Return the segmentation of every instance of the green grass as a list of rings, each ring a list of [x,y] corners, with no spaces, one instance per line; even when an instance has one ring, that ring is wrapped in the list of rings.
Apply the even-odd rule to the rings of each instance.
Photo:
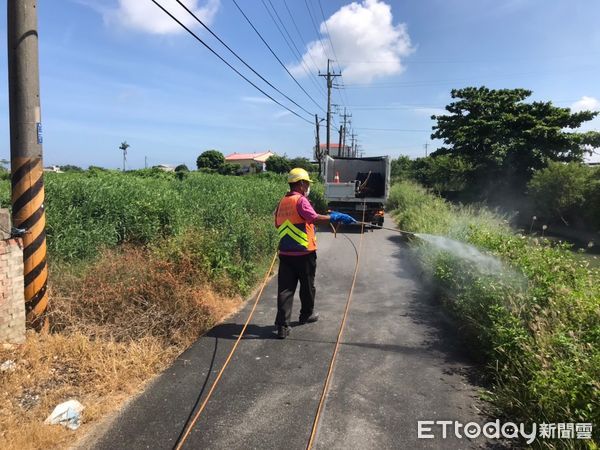
[[[422,265],[432,278],[443,303],[454,315],[471,350],[486,362],[493,387],[490,398],[501,414],[512,421],[535,422],[593,422],[596,441],[600,434],[600,271],[571,251],[567,245],[555,245],[541,239],[532,239],[513,233],[503,216],[481,208],[452,205],[415,184],[405,182],[393,186],[389,204],[400,227],[409,231],[442,235],[471,244],[500,259],[506,268],[500,273],[482,274],[476,265],[465,261],[454,254],[438,250],[426,244],[417,245],[417,254]],[[595,448],[591,441],[562,442],[538,441],[537,446],[569,446]]]
[[[45,175],[48,251],[52,263],[75,265],[94,259],[103,249],[128,244],[161,247],[169,241],[182,243],[178,237],[192,229],[202,243],[196,250],[201,253],[198,260],[214,278],[229,277],[242,292],[247,292],[252,286],[258,272],[275,249],[277,242],[272,215],[279,200],[289,187],[284,176],[269,173],[240,177],[193,172],[180,179],[173,174],[152,170],[142,170],[124,174],[113,171],[94,171]],[[6,207],[10,201],[10,183],[5,180],[0,182],[0,203]],[[311,199],[317,208],[323,209],[322,186],[316,183],[311,191]]]

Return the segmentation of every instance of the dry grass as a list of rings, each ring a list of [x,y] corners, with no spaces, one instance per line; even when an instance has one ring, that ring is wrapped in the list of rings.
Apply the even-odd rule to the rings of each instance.
[[[0,449],[35,449],[62,448],[73,443],[91,429],[98,420],[118,408],[128,398],[140,390],[146,382],[170,364],[177,355],[213,324],[238,308],[242,300],[218,294],[210,285],[201,270],[190,263],[191,258],[180,258],[174,262],[167,262],[149,250],[132,247],[106,253],[94,264],[80,274],[54,273],[51,317],[53,333],[43,336],[30,332],[24,345],[12,350],[0,350],[0,362],[10,359],[16,362],[16,371],[0,373]],[[47,426],[42,423],[56,405],[71,398],[78,399],[85,407],[82,427],[75,432],[56,426]]]

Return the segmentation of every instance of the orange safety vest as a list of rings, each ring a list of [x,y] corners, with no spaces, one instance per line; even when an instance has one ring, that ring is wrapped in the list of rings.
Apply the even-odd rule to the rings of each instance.
[[[298,193],[294,193],[291,195],[286,195],[280,202],[276,211],[275,218],[275,223],[279,236],[279,250],[288,253],[303,253],[316,251],[317,247],[316,242],[315,228],[314,224],[307,223],[298,213],[297,208],[298,201],[301,199],[302,195]]]

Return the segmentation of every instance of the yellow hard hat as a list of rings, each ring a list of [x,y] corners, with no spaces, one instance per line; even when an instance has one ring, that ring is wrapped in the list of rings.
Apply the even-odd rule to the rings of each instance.
[[[299,181],[305,181],[312,182],[312,181],[309,176],[309,174],[305,169],[299,168],[294,168],[289,172],[288,177],[288,183],[295,183]]]

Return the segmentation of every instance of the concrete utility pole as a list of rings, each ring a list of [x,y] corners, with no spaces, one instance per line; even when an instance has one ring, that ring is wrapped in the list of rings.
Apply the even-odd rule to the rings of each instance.
[[[340,157],[344,156],[343,153],[342,141],[343,137],[343,125],[340,125],[339,130],[339,138],[338,142],[339,142],[338,152],[338,156]]]
[[[428,155],[428,145],[430,144],[426,143],[424,145],[425,153],[425,157],[429,156]]]
[[[126,170],[126,161],[127,149],[131,146],[125,141],[121,143],[121,144],[119,147],[120,151],[121,149],[123,153],[123,172],[127,171]]]
[[[351,153],[353,157],[356,157],[355,146],[355,139],[357,135],[354,133],[352,133],[351,136]]]
[[[346,152],[346,135],[347,125],[348,119],[352,117],[352,115],[347,113],[347,110],[345,106],[344,108],[344,114],[342,115],[343,121],[343,133],[341,143],[342,147],[340,147],[344,149],[344,152]],[[349,151],[347,156],[350,156]]]
[[[25,305],[28,323],[38,329],[47,329],[47,321],[44,314],[48,305],[45,219],[44,202],[42,135],[39,78],[37,16],[37,0],[7,0],[7,26],[10,124],[12,207],[13,227],[26,230],[23,236],[24,280]]]
[[[317,114],[315,114],[315,128],[316,126],[315,133],[315,158],[318,162],[319,168],[319,176],[321,176],[322,166],[322,155],[320,147],[320,125],[319,120]]]
[[[333,86],[333,81],[335,77],[341,76],[341,73],[336,74],[330,71],[330,64],[331,60],[328,59],[327,64],[327,73],[323,74],[319,73],[319,76],[326,77],[327,85],[327,128],[326,147],[326,151],[329,156],[330,153],[330,145],[331,111],[331,90]]]

